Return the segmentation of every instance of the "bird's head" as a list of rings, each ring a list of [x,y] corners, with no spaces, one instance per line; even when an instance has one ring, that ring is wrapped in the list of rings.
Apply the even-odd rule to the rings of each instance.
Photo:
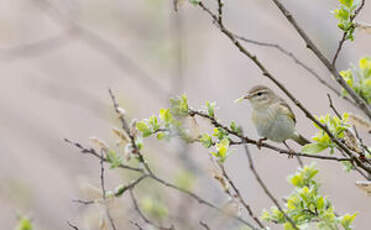
[[[244,98],[242,99],[247,99],[252,105],[255,109],[264,108],[268,106],[275,100],[276,96],[272,90],[265,86],[259,85],[254,87],[249,90],[247,95],[242,97]]]

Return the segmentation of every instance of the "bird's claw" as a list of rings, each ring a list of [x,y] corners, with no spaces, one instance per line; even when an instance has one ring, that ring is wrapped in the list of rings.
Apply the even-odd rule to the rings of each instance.
[[[289,149],[288,154],[288,159],[292,159],[294,156],[295,151],[291,149]]]

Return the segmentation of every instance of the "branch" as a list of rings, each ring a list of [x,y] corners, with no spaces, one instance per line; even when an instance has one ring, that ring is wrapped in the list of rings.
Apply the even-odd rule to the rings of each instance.
[[[104,178],[104,151],[102,150],[101,149],[100,167],[100,178],[102,193],[103,200],[104,206],[106,213],[108,219],[110,223],[113,230],[115,230],[117,229],[113,219],[110,213],[109,209],[106,204],[105,202],[106,200],[106,194]]]
[[[67,225],[71,228],[75,230],[79,230],[79,228],[68,221],[67,220]]]
[[[207,230],[211,230],[209,226],[203,221],[200,221],[200,225],[205,229]]]
[[[102,160],[101,154],[100,156],[98,153],[94,150],[96,149],[90,148],[91,149],[86,148],[79,143],[77,142],[72,141],[66,138],[63,140],[68,143],[73,145],[79,149],[81,153],[85,154],[89,154],[96,157],[101,160]],[[133,171],[139,172],[143,172],[143,169],[137,168],[122,164],[121,163],[118,167],[125,169],[127,169]],[[108,161],[106,157],[102,159],[104,162],[108,162]]]
[[[370,120],[371,118],[371,112],[369,107],[365,101],[357,94],[354,91],[345,81],[341,75],[339,74],[334,65],[333,66],[330,62],[315,45],[306,33],[298,24],[293,16],[285,7],[279,0],[272,0],[277,7],[279,8],[282,13],[292,25],[306,43],[307,48],[309,48],[322,63],[326,66],[329,71],[335,78],[338,83],[348,92],[351,97],[363,112],[367,115]]]
[[[302,157],[313,158],[324,160],[340,161],[353,161],[353,159],[349,158],[341,158],[329,156],[315,155],[297,152],[292,152],[286,149],[283,149],[269,144],[265,142],[261,143],[262,144],[258,143],[258,141],[251,139],[248,137],[235,132],[225,125],[219,122],[213,117],[212,117],[205,113],[191,109],[189,110],[189,114],[190,116],[194,116],[196,115],[206,119],[209,120],[214,127],[221,128],[227,132],[228,133],[238,138],[244,140],[242,141],[231,141],[231,145],[241,145],[245,143],[251,144],[273,150],[280,154],[290,155],[291,154],[294,156]]]
[[[244,143],[245,152],[248,158],[249,164],[249,166],[255,177],[258,182],[266,194],[272,201],[285,217],[287,221],[291,223],[292,227],[297,230],[299,230],[299,229],[290,217],[285,213],[277,200],[272,194],[267,187],[260,177],[254,166],[253,160],[248,148],[249,147],[245,144]]]
[[[244,206],[248,213],[259,226],[260,227],[264,229],[265,229],[265,227],[258,218],[253,212],[250,206],[246,203],[241,194],[239,190],[229,176],[226,171],[223,164],[218,163],[218,164],[222,171],[223,176],[225,177],[230,185],[234,191],[237,197],[242,204]]]
[[[336,61],[341,50],[344,44],[347,39],[347,32],[344,32],[342,37],[336,50],[334,57],[332,61],[332,65],[335,66],[336,62]],[[365,4],[365,0],[362,0],[361,4],[360,5],[355,11],[354,15],[350,17],[350,22],[352,23],[357,16],[360,12],[364,6]],[[357,25],[352,25],[353,27]]]
[[[135,137],[131,131],[129,126],[124,116],[123,109],[120,108],[113,93],[111,89],[108,90],[112,100],[114,108],[119,117],[119,119],[122,124],[122,128],[127,134],[128,135],[131,142],[132,148],[133,146],[133,150],[132,152],[138,156],[139,161],[143,164],[145,168],[148,172],[149,174],[153,174],[153,173],[148,164],[145,160],[144,157],[139,150],[139,149],[135,141]]]

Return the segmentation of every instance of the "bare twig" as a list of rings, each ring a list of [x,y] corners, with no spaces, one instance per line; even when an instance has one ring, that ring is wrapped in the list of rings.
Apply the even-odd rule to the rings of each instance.
[[[100,180],[101,184],[102,194],[104,205],[105,211],[108,219],[110,223],[113,230],[117,230],[116,226],[112,217],[110,211],[105,202],[106,200],[106,192],[105,188],[104,173],[104,152],[102,149],[101,153],[100,164]]]
[[[76,147],[81,151],[81,153],[85,154],[89,154],[96,157],[100,159],[102,159],[101,155],[97,153],[95,149],[91,148],[90,149],[86,148],[79,143],[77,142],[72,141],[66,138],[65,137],[64,141],[75,146]],[[133,171],[139,172],[143,172],[143,169],[137,168],[122,164],[121,163],[118,167],[125,169],[127,169]],[[103,160],[104,162],[108,162],[107,158],[105,157]]]
[[[327,94],[328,99],[329,101],[329,105],[330,107],[339,119],[342,119],[342,116],[341,115],[337,110],[333,104],[332,98],[331,98],[330,94]]]
[[[211,228],[207,225],[208,224],[203,221],[200,221],[200,225],[205,229],[207,230],[211,230]]]
[[[234,183],[227,173],[223,164],[218,163],[219,166],[222,171],[223,176],[224,176],[234,191],[238,199],[242,204],[244,206],[248,213],[259,226],[260,227],[264,229],[265,229],[265,227],[259,219],[253,212],[251,208],[246,202],[243,198],[239,190]]]
[[[138,223],[134,221],[130,220],[130,223],[135,226],[140,230],[145,230],[144,227],[143,227]]]
[[[284,211],[280,205],[278,201],[272,194],[267,187],[263,181],[260,177],[254,166],[253,160],[249,150],[247,144],[244,144],[244,146],[245,152],[248,158],[249,164],[249,166],[255,177],[258,182],[266,194],[272,201],[280,211],[285,217],[288,222],[290,222],[290,223],[294,229],[299,230],[299,229],[293,221]]]
[[[336,61],[341,50],[344,44],[347,39],[347,32],[344,32],[337,48],[334,56],[332,61],[332,65],[335,66],[336,62]],[[353,21],[357,16],[360,12],[364,6],[365,4],[365,0],[362,0],[360,6],[355,10],[354,15],[353,14],[350,18],[350,22],[352,23]],[[351,25],[354,26],[356,25]]]
[[[79,228],[73,224],[68,221],[67,220],[67,225],[71,228],[75,230],[79,230]]]
[[[144,214],[140,208],[138,204],[138,202],[134,194],[133,189],[130,189],[129,191],[131,199],[133,203],[134,207],[136,211],[142,219],[144,222],[161,230],[173,230],[175,229],[174,226],[168,227],[164,227],[160,225],[156,224],[144,215]]]
[[[272,0],[282,13],[292,25],[302,38],[305,42],[308,49],[312,50],[315,55],[326,67],[332,74],[335,78],[338,83],[348,92],[350,96],[355,102],[362,111],[367,115],[370,120],[371,118],[371,112],[370,108],[364,100],[347,84],[343,78],[336,69],[334,65],[329,61],[312,41],[307,34],[299,25],[296,21],[292,14],[287,9],[279,0]]]

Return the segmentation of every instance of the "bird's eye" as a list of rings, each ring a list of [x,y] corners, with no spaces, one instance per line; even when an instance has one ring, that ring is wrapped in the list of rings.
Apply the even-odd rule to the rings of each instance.
[[[257,93],[257,96],[262,96],[262,94],[264,93],[261,92]]]

